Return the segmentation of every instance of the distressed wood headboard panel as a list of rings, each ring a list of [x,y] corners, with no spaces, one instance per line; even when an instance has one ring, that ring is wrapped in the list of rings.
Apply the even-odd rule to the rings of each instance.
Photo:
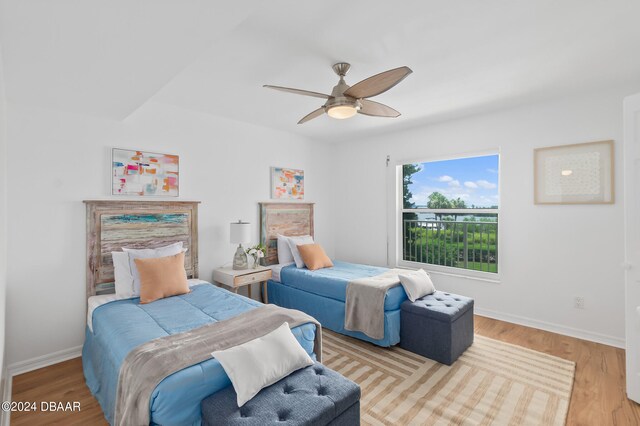
[[[86,208],[87,278],[86,287],[87,297],[97,294],[106,294],[115,292],[112,256],[111,251],[121,251],[122,247],[137,248],[156,248],[180,241],[188,250],[185,254],[185,268],[189,278],[198,278],[198,224],[197,211],[199,202],[147,201],[124,201],[108,200],[92,201],[84,201]]]
[[[277,235],[293,236],[308,235],[314,236],[314,203],[260,203],[260,242],[266,246],[267,250],[265,261],[266,265],[278,264],[277,245]]]

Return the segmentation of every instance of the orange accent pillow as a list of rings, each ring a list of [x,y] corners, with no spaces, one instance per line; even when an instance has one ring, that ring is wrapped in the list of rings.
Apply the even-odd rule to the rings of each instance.
[[[332,262],[323,249],[321,245],[317,244],[306,244],[302,245],[298,245],[297,247],[304,262],[304,263],[309,270],[315,270],[334,266]]]
[[[140,304],[150,303],[156,300],[171,296],[189,293],[190,291],[184,266],[185,253],[183,252],[172,256],[142,259],[134,259],[137,268],[140,276]]]

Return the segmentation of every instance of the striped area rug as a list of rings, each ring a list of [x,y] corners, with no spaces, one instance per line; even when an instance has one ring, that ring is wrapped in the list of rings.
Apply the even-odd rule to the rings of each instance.
[[[399,348],[382,348],[332,332],[323,330],[324,364],[359,384],[362,388],[361,419],[363,425],[564,425],[574,380],[575,363],[535,351],[476,335],[474,343],[452,366],[443,365]]]

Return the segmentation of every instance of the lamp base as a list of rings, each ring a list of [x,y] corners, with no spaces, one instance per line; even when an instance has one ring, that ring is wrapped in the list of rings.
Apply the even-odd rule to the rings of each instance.
[[[233,259],[233,263],[232,270],[243,270],[248,269],[248,261],[247,256],[241,244],[239,245]]]

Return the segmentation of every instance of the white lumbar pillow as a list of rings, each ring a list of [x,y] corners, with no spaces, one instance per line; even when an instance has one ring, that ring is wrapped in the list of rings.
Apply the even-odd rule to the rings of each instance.
[[[122,250],[128,254],[131,273],[133,280],[133,293],[136,297],[140,295],[140,276],[135,263],[135,259],[141,259],[165,257],[176,255],[184,251],[182,242],[178,242],[169,245],[153,249],[132,249],[123,247]]]
[[[315,244],[312,236],[308,235],[303,236],[288,237],[288,241],[294,260],[296,264],[297,268],[304,268],[305,265],[303,260],[297,247],[298,245]]]
[[[127,252],[121,251],[123,252],[111,252],[113,261],[115,288],[116,296],[119,298],[129,298],[134,297],[133,288],[133,278],[130,267],[129,256]]]
[[[237,395],[237,406],[241,407],[255,396],[260,390],[277,382],[297,370],[315,364],[296,339],[290,329],[289,324],[285,322],[275,330],[261,337],[228,349],[211,353],[221,364],[231,381]]]
[[[292,255],[291,249],[288,242],[289,237],[282,235],[278,234],[277,239],[278,263],[282,265],[289,264],[294,262],[293,253]]]
[[[406,273],[399,274],[399,279],[409,299],[413,302],[420,298],[435,292],[435,287],[428,273],[422,269],[415,271],[409,271]]]

